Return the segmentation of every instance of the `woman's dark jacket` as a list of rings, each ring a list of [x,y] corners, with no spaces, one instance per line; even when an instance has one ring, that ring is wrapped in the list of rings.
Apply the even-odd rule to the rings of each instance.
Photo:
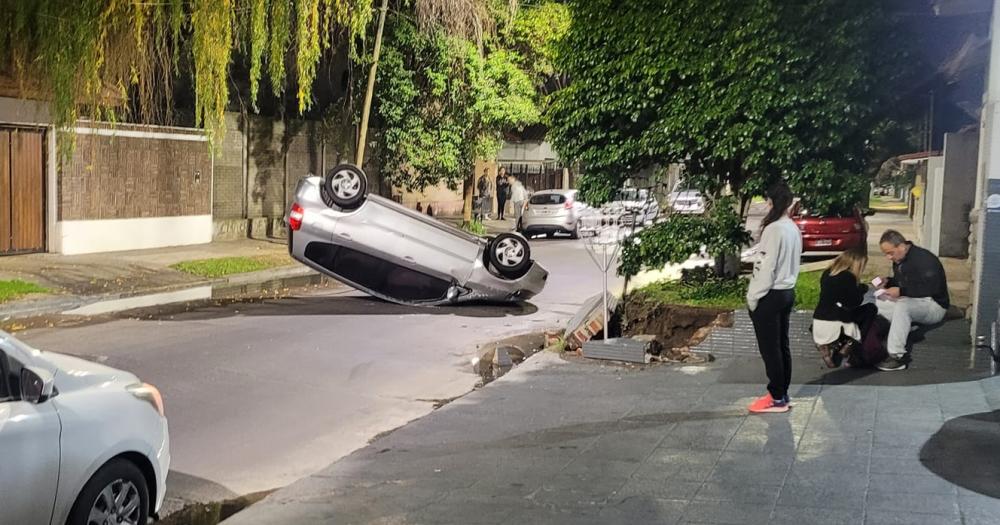
[[[813,318],[820,320],[846,322],[844,323],[858,322],[858,308],[862,303],[867,290],[866,286],[859,284],[855,276],[849,271],[843,271],[832,277],[828,269],[821,275],[820,286],[820,296],[818,304],[814,312]]]

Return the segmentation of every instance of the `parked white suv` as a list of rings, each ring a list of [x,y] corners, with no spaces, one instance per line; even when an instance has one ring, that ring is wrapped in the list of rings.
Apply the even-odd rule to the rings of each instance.
[[[683,180],[674,187],[669,196],[669,205],[672,211],[676,213],[689,214],[704,214],[706,210],[706,202],[700,191],[694,188],[684,187]]]
[[[15,525],[146,525],[148,517],[156,515],[163,501],[170,459],[168,431],[161,398],[155,387],[140,382],[133,374],[70,356],[33,349],[0,330],[0,523]]]
[[[634,221],[638,227],[651,224],[659,217],[659,204],[655,196],[648,189],[624,188],[618,191],[614,200],[604,205],[607,208],[622,213],[622,224],[631,225]]]

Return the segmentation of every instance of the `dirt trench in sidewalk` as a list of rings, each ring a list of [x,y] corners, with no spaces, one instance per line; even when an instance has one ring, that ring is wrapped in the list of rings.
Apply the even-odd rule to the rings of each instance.
[[[657,303],[630,294],[617,314],[621,334],[625,336],[654,335],[668,357],[674,350],[684,352],[705,340],[714,326],[733,326],[733,316],[731,310]]]

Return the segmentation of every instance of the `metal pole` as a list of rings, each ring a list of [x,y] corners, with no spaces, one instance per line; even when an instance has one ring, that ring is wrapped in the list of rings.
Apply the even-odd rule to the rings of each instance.
[[[363,110],[362,119],[356,157],[356,166],[362,167],[364,159],[369,119],[370,111],[374,88],[378,62],[379,61],[383,31],[388,5],[388,0],[383,0],[381,6],[372,63],[368,80],[367,89]]]
[[[608,313],[608,270],[607,245],[603,245],[603,257],[604,263],[603,268],[603,279],[604,283],[603,292],[603,307],[604,323],[603,340],[606,344],[609,338],[608,336],[610,328]]]

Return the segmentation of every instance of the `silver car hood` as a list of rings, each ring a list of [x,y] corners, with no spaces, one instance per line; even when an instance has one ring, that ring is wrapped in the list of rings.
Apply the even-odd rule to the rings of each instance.
[[[48,369],[55,377],[55,384],[58,390],[64,392],[72,391],[98,385],[111,386],[127,386],[141,382],[134,374],[97,363],[68,355],[50,352],[40,352],[35,364]]]
[[[126,386],[140,382],[134,374],[80,358],[58,353],[39,350],[28,345],[5,332],[0,331],[0,338],[11,357],[21,362],[24,366],[41,368],[53,374],[56,387],[61,391],[66,392],[101,384]]]

